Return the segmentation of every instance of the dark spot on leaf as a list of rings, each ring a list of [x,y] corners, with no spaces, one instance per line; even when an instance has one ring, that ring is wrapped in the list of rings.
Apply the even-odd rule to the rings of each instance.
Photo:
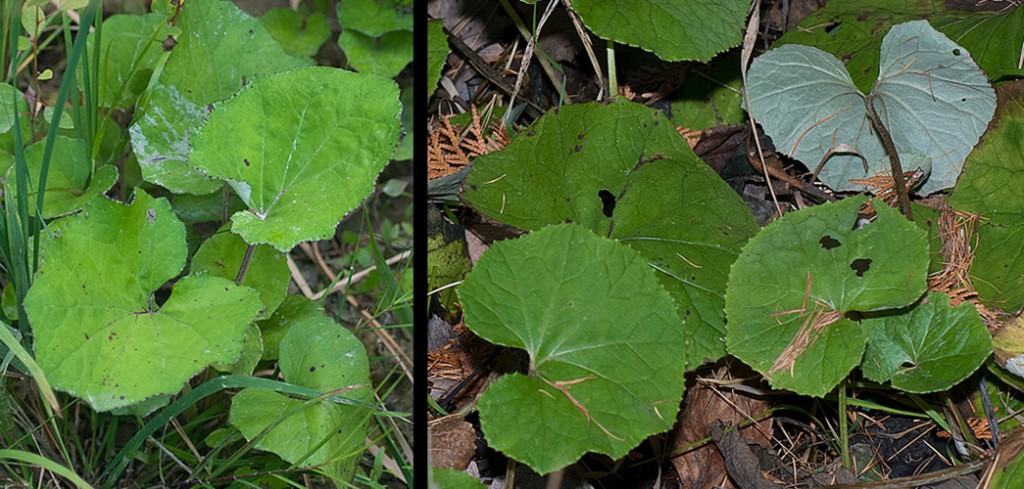
[[[964,101],[965,103],[967,99],[966,98],[962,98],[961,100],[962,104]]]
[[[247,85],[247,79],[245,75],[243,75],[241,79],[241,86],[244,87]]]
[[[572,301],[567,301],[566,306],[567,307],[574,307],[574,302]]]
[[[822,248],[829,250],[841,246],[841,242],[837,240],[828,235],[826,235],[821,238],[819,242]]]
[[[119,396],[119,399],[123,401],[124,399],[125,401],[125,396],[121,395],[123,396]]]
[[[583,135],[582,133],[578,135],[578,140],[581,141],[584,139],[584,133]]]
[[[176,46],[177,42],[171,35],[168,35],[166,39],[162,43],[162,49],[166,52],[170,51]]]
[[[311,366],[310,368],[309,366],[309,372],[315,372],[316,368],[315,366]]]
[[[89,340],[90,338],[90,336],[86,333],[84,333],[85,340]]]
[[[579,152],[582,150],[582,144],[577,144],[574,148],[574,152],[578,153]]]
[[[243,162],[246,167],[250,167],[250,163],[249,160],[244,158],[243,161]]]
[[[952,51],[952,54],[955,56],[960,56],[961,54],[961,50],[956,48],[955,47]]]
[[[470,185],[470,190],[473,191],[477,191],[477,185],[473,184],[474,185]]]
[[[688,309],[687,309],[685,310],[684,311],[684,317],[687,317],[691,315],[692,311]]]
[[[209,113],[213,113],[211,112],[215,109],[214,108],[213,104],[209,104],[207,107],[208,114]]]
[[[113,341],[116,337],[117,336],[116,333],[113,332],[108,335],[108,341]]]
[[[535,134],[534,130],[529,130],[526,135],[528,136],[526,137],[533,137]]]
[[[900,364],[901,369],[911,369],[916,368],[916,366],[913,362],[909,361],[905,361]]]
[[[611,192],[606,189],[603,189],[598,192],[598,196],[602,201],[603,208],[602,209],[603,214],[607,217],[612,217],[616,202],[615,196]]]
[[[867,20],[870,16],[871,15],[867,12],[862,12],[857,16],[857,20],[861,22],[863,22]]]
[[[826,24],[825,29],[824,29],[826,33],[831,35],[840,25],[841,27],[841,22],[835,21],[830,21],[830,22]]]
[[[568,224],[573,223],[573,220],[569,218],[567,218],[563,221]]]
[[[696,281],[697,279],[697,277],[691,275],[690,280],[691,281]]]
[[[226,268],[226,267],[222,262],[218,261],[214,261],[213,264],[217,266],[222,268]]]
[[[872,260],[868,258],[859,258],[852,261],[850,265],[850,268],[856,271],[857,277],[863,277],[865,272],[869,270]]]

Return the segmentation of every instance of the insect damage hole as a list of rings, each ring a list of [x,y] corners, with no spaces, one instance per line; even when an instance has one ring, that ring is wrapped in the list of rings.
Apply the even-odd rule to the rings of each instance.
[[[598,196],[602,202],[602,211],[605,216],[611,218],[613,214],[614,209],[616,205],[616,198],[611,192],[606,189],[603,189],[598,192]]]
[[[841,246],[841,242],[834,238],[829,235],[824,235],[819,241],[820,246],[826,250],[830,250],[835,248]]]
[[[859,258],[852,261],[849,267],[856,272],[856,277],[863,278],[865,272],[869,270],[872,262],[872,260],[868,258]]]

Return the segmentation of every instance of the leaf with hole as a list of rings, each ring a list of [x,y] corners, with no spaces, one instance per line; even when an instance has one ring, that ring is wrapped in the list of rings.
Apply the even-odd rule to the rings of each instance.
[[[190,162],[210,176],[225,180],[249,208],[232,216],[232,230],[250,244],[265,243],[287,252],[299,242],[326,238],[333,234],[339,221],[373,191],[376,178],[390,159],[398,142],[401,106],[398,88],[393,81],[374,75],[360,74],[327,67],[307,67],[276,75],[256,78],[236,97],[217,105],[204,126],[191,139]]]
[[[645,258],[632,249],[613,240],[597,236],[580,226],[564,224],[542,228],[519,239],[495,243],[480,259],[458,290],[467,327],[483,338],[497,344],[526,350],[530,359],[529,374],[510,374],[492,383],[478,401],[482,428],[490,446],[544,474],[572,464],[587,451],[605,453],[614,459],[625,455],[644,439],[673,425],[683,391],[685,357],[681,353],[683,345],[682,324],[675,314],[672,300],[656,279]]]
[[[882,42],[880,75],[868,96],[856,89],[844,65],[828,53],[809,46],[787,45],[774,49],[755,59],[748,73],[750,103],[755,116],[780,151],[813,168],[833,149],[843,145],[855,148],[860,154],[836,153],[830,157],[818,175],[822,182],[837,191],[864,190],[864,186],[849,182],[891,170],[882,141],[866,117],[866,100],[873,100],[875,111],[892,137],[896,150],[905,161],[912,153],[931,159],[931,174],[919,189],[920,194],[927,194],[953,186],[968,155],[991,120],[995,107],[994,91],[967,51],[936,31],[925,21],[913,21],[893,27]]]
[[[890,382],[894,388],[913,393],[925,393],[948,390],[974,372],[992,352],[992,338],[972,304],[964,302],[954,308],[950,306],[948,296],[940,292],[931,292],[917,305],[903,314],[863,319],[862,324],[868,335],[867,346],[861,369],[867,378],[880,382]]]
[[[45,242],[43,261],[24,303],[34,332],[36,359],[54,388],[72,393],[99,412],[130,405],[155,395],[177,393],[185,382],[212,362],[235,362],[241,350],[245,328],[263,309],[256,291],[207,274],[190,275],[178,281],[162,306],[157,299],[157,290],[181,272],[186,260],[185,228],[175,217],[168,202],[138,191],[131,205],[125,205],[97,197]]]
[[[499,221],[527,230],[569,221],[586,227],[598,234],[617,239],[639,251],[658,273],[659,279],[675,300],[678,314],[686,323],[686,356],[693,361],[714,360],[724,355],[724,294],[728,269],[744,243],[759,229],[749,209],[723,180],[695,155],[686,142],[661,113],[622,99],[610,104],[588,103],[566,106],[557,114],[546,114],[519,135],[506,149],[478,158],[466,180],[464,198],[479,211]]]
[[[731,269],[726,297],[728,351],[766,376],[773,385],[807,395],[820,396],[830,392],[861,360],[867,337],[861,326],[846,317],[849,313],[876,311],[904,307],[914,302],[924,293],[929,250],[925,232],[881,202],[873,201],[876,219],[860,228],[856,227],[860,209],[868,200],[863,197],[855,197],[786,214],[766,227],[746,245]]]
[[[271,390],[245,388],[232,399],[229,420],[249,440],[257,439],[255,447],[273,452],[288,462],[305,467],[321,465],[327,473],[345,482],[350,481],[363,448],[371,412],[365,407],[340,404],[325,400],[309,402],[291,398]],[[373,400],[373,392],[369,385],[369,366],[364,346],[353,334],[322,314],[318,317],[307,317],[294,321],[281,340],[279,367],[286,382],[328,393],[341,389],[340,396],[365,403]]]
[[[232,96],[254,77],[308,65],[310,61],[289,56],[269,35],[259,21],[248,16],[232,4],[221,0],[190,0],[181,6],[178,24],[182,31],[155,85],[149,88],[130,129],[132,148],[137,156],[145,181],[163,186],[174,193],[207,194],[219,189],[221,184],[188,165],[189,139],[206,119],[213,104]]]

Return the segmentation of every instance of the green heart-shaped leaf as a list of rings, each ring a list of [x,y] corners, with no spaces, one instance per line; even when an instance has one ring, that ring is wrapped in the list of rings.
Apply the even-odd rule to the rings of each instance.
[[[735,192],[695,154],[662,113],[635,103],[619,100],[610,104],[588,103],[566,106],[557,114],[544,115],[503,150],[478,158],[466,180],[464,197],[478,210],[499,221],[528,230],[569,221],[586,227],[598,234],[620,240],[640,252],[659,273],[659,279],[675,300],[678,314],[686,323],[686,356],[696,362],[724,356],[724,294],[729,267],[745,242],[759,230],[752,214]]]
[[[897,308],[913,303],[924,293],[929,260],[926,233],[892,209],[877,201],[873,205],[878,218],[860,228],[858,212],[867,199],[854,197],[784,215],[765,228],[747,244],[733,266],[726,295],[728,351],[766,376],[773,385],[807,395],[821,396],[832,390],[861,360],[866,337],[861,327],[844,315],[853,311],[863,312]]]
[[[252,80],[238,96],[216,106],[205,125],[191,139],[190,162],[210,176],[226,180],[250,209],[232,215],[232,230],[250,244],[265,243],[286,252],[302,241],[327,238],[344,216],[372,192],[376,178],[390,159],[398,142],[401,106],[397,84],[385,78],[326,67],[310,67]]]
[[[208,194],[220,188],[221,184],[187,165],[190,135],[204,122],[213,104],[233,95],[255,76],[275,73],[310,64],[310,60],[304,60],[287,55],[278,43],[273,40],[257,19],[253,19],[229,2],[218,0],[190,0],[181,6],[178,25],[182,31],[161,73],[158,83],[147,90],[134,124],[130,127],[131,141],[145,180],[162,186],[175,193]]]
[[[183,269],[186,252],[184,229],[165,199],[153,199],[140,190],[129,207],[103,198],[95,199],[45,242],[45,257],[24,303],[35,335],[35,355],[52,386],[86,400],[97,412],[134,404],[156,394],[176,394],[187,380],[214,362],[234,362],[240,354],[245,327],[258,315],[262,307],[256,291],[221,278],[205,275],[190,275],[178,281],[163,306],[156,303],[154,292]]]
[[[343,481],[350,481],[364,444],[370,413],[367,408],[324,401],[313,403],[291,398],[269,390],[247,388],[238,393],[232,401],[229,420],[250,441],[270,427],[269,431],[255,444],[258,448],[275,453],[287,461],[304,466],[322,465],[329,474]],[[280,344],[280,370],[286,382],[327,392],[343,389],[339,396],[367,403],[373,396],[369,383],[369,366],[364,346],[353,334],[321,313],[318,317],[305,316],[292,321]]]
[[[646,262],[635,250],[574,225],[550,226],[516,240],[496,243],[485,253],[459,289],[467,327],[490,342],[526,350],[530,358],[529,376],[515,373],[495,381],[478,400],[482,427],[490,445],[543,474],[571,464],[589,450],[617,458],[622,456],[648,436],[668,429],[674,422],[683,389],[684,366],[682,324],[674,312],[673,302],[658,282]],[[637,307],[637,297],[643,297],[642,307]]]
[[[992,338],[973,305],[965,301],[955,308],[949,306],[949,296],[939,292],[930,292],[922,302],[905,314],[863,320],[862,324],[869,336],[862,369],[866,377],[881,382],[891,381],[893,387],[907,392],[924,393],[946,390],[958,383],[975,371],[993,351]]]

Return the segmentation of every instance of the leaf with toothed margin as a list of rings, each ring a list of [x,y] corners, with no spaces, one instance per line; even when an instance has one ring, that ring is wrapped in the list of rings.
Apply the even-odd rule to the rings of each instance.
[[[365,407],[335,403],[330,401],[310,402],[292,398],[270,390],[245,388],[232,399],[228,421],[249,440],[254,440],[257,448],[273,452],[285,460],[305,467],[318,466],[342,482],[350,482],[363,449],[371,411]],[[367,403],[373,400],[373,391],[370,385],[368,360],[363,343],[350,332],[325,315],[303,315],[294,319],[281,340],[279,365],[284,381],[323,392],[341,391],[336,394],[351,400]]]
[[[207,122],[192,138],[190,162],[210,176],[225,180],[249,208],[232,216],[232,230],[250,244],[265,243],[286,252],[302,241],[324,239],[331,235],[342,218],[372,192],[376,178],[393,155],[399,137],[401,106],[397,84],[386,78],[325,67],[308,67],[252,80],[236,97],[216,105]]]
[[[167,301],[157,305],[154,292],[182,271],[186,257],[185,230],[165,199],[154,199],[139,190],[130,206],[99,197],[45,241],[43,261],[24,302],[34,333],[36,359],[53,387],[85,400],[94,410],[105,411],[134,404],[156,395],[177,393],[187,380],[215,362],[234,362],[240,355],[245,328],[263,309],[256,291],[225,279],[204,274],[186,276],[175,284]]]
[[[806,395],[821,396],[831,391],[860,361],[865,347],[866,335],[861,326],[845,316],[849,313],[876,311],[904,307],[918,300],[925,292],[929,249],[926,232],[880,201],[872,201],[878,218],[862,227],[856,225],[861,207],[868,201],[865,197],[855,197],[786,214],[767,226],[745,246],[732,268],[726,297],[728,351],[764,375],[775,386]]]
[[[658,273],[660,282],[674,298],[679,318],[685,322],[685,356],[697,364],[706,359],[713,361],[725,355],[724,295],[729,267],[745,242],[759,230],[750,210],[727,184],[696,156],[663,113],[620,99],[609,104],[593,103],[574,104],[540,118],[504,149],[478,158],[466,179],[464,197],[475,208],[494,219],[527,230],[569,221],[620,241],[639,251]]]
[[[859,191],[866,187],[850,182],[891,170],[883,143],[867,118],[866,103],[871,100],[876,113],[892,137],[897,152],[904,158],[913,153],[931,159],[930,174],[918,190],[924,195],[954,186],[964,162],[992,118],[996,104],[994,92],[986,77],[967,51],[930,26],[927,21],[919,20],[894,26],[882,41],[879,76],[868,95],[859,91],[843,63],[830,54],[811,46],[787,45],[773,49],[753,60],[748,75],[748,90],[753,113],[780,151],[813,168],[834,148],[842,144],[856,149],[859,155],[848,151],[831,155],[817,177],[835,191]]]
[[[544,474],[569,465],[589,451],[607,454],[614,459],[624,456],[648,436],[668,429],[674,422],[684,387],[683,326],[675,314],[672,300],[659,284],[644,257],[629,247],[572,224],[551,225],[518,239],[495,243],[480,259],[458,290],[468,329],[496,344],[527,350],[530,358],[529,375],[510,374],[491,384],[478,401],[481,424],[490,446]]]
[[[205,120],[212,104],[230,97],[255,76],[275,73],[311,64],[309,60],[290,57],[270,36],[258,20],[250,17],[228,1],[217,0],[190,0],[181,6],[178,23],[181,31],[156,84],[147,90],[134,124],[130,128],[131,142],[145,180],[162,186],[175,193],[208,194],[220,188],[222,183],[211,179],[188,164],[189,138]]]

